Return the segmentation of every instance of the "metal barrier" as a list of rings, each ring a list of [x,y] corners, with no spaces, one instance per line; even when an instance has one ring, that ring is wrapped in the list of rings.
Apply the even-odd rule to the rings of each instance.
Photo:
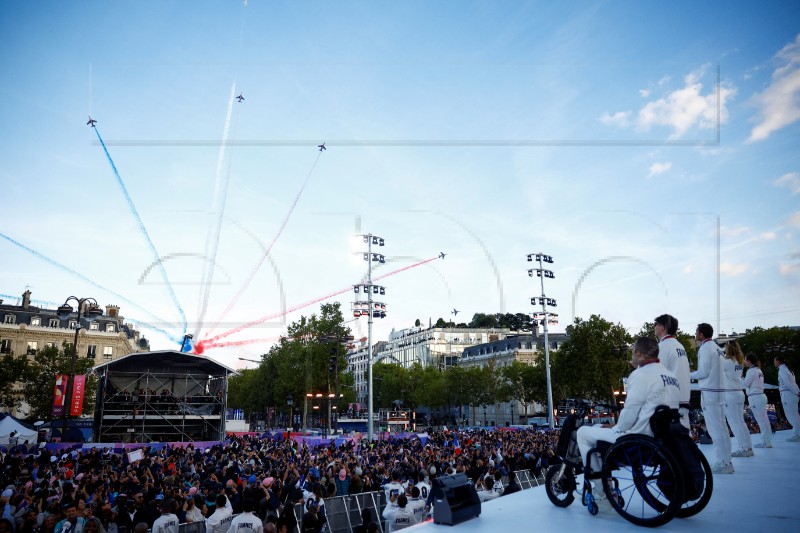
[[[518,483],[523,490],[529,489],[544,484],[544,478],[540,476],[538,477],[533,474],[527,469],[523,470],[515,471]]]
[[[378,491],[328,498],[324,500],[328,533],[349,533],[353,528],[362,524],[361,513],[363,509],[370,509],[381,533],[385,532],[385,524],[381,514],[386,504],[385,491]],[[302,525],[302,519],[304,512],[303,504],[295,504],[294,511],[298,525]]]

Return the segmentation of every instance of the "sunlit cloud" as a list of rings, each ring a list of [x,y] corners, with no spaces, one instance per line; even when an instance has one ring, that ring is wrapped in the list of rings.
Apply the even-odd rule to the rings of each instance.
[[[745,235],[750,232],[750,228],[745,226],[727,227],[729,226],[720,226],[720,236],[728,238],[736,238]]]
[[[639,90],[640,97],[647,98],[651,94],[651,90],[649,89],[643,89]]]
[[[667,126],[673,130],[670,138],[677,138],[682,136],[691,128],[709,129],[717,127],[718,121],[718,103],[719,105],[719,123],[727,123],[728,115],[726,104],[736,93],[736,89],[724,83],[719,89],[719,103],[716,87],[712,87],[706,95],[702,94],[704,86],[701,81],[709,65],[705,65],[684,77],[684,87],[678,89],[659,99],[645,105],[638,113],[637,125],[646,131],[655,126]]]
[[[780,262],[779,267],[779,271],[781,275],[786,276],[792,275],[796,273],[800,272],[800,264],[792,264]]]
[[[736,264],[728,262],[724,262],[720,264],[720,273],[723,275],[735,277],[740,275],[746,272],[748,268],[748,264],[744,263]]]
[[[603,124],[620,127],[625,127],[629,126],[630,122],[631,111],[622,111],[611,114],[605,112],[600,116],[600,120]]]
[[[785,174],[773,182],[773,185],[776,187],[789,189],[793,195],[800,193],[800,173],[796,172],[793,172]]]
[[[776,239],[778,235],[774,232],[772,231],[768,231],[763,233],[756,239],[759,241],[772,241]]]
[[[667,162],[663,163],[658,162],[651,164],[647,177],[648,179],[653,177],[664,173],[668,171],[672,168],[672,162]]]
[[[682,271],[687,274],[691,273],[694,271],[694,267],[692,264],[688,264],[683,267]]]
[[[748,140],[750,142],[764,140],[772,133],[795,122],[800,119],[800,33],[793,42],[789,43],[775,55],[778,66],[773,73],[771,82],[765,90],[752,98],[753,103],[759,108],[760,116],[759,123],[754,127]]]
[[[787,221],[787,226],[800,228],[800,212],[795,212],[795,213],[791,215]]]

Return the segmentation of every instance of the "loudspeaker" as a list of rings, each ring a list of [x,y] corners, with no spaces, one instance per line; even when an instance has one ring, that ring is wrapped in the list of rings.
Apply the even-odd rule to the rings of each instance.
[[[432,486],[434,510],[433,517],[436,524],[454,525],[479,516],[481,512],[481,503],[476,490],[470,479],[463,473],[435,478]]]

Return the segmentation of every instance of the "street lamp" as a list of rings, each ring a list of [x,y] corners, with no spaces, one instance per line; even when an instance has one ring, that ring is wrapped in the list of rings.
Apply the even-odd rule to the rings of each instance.
[[[541,323],[544,333],[545,355],[546,377],[548,401],[548,425],[550,429],[554,429],[552,389],[549,355],[548,323],[555,325],[557,316],[552,315],[548,316],[547,306],[556,307],[556,300],[546,297],[544,291],[544,278],[554,279],[554,273],[550,270],[544,268],[543,263],[553,264],[553,257],[542,253],[527,254],[528,262],[538,261],[540,268],[528,269],[528,276],[533,277],[534,271],[540,279],[541,287],[541,297],[539,297],[539,302],[542,307],[542,318]],[[533,297],[531,300],[531,305],[536,305],[537,298]]]
[[[72,314],[73,309],[68,302],[73,301],[77,303],[77,313],[70,371],[68,375],[67,392],[64,404],[62,435],[62,442],[65,441],[67,429],[67,422],[71,409],[71,405],[68,408],[66,400],[68,398],[71,404],[73,392],[75,366],[77,359],[78,341],[78,337],[81,327],[81,315],[85,319],[87,323],[91,323],[103,314],[102,310],[94,298],[78,298],[74,296],[70,296],[65,301],[57,310],[57,315],[60,320],[65,320]]]
[[[368,438],[371,443],[373,439],[373,371],[372,331],[373,317],[383,319],[386,315],[384,302],[373,302],[373,293],[385,294],[385,288],[372,285],[372,262],[385,263],[385,256],[381,254],[372,252],[372,245],[382,247],[385,243],[384,239],[371,234],[361,235],[367,247],[367,252],[363,253],[363,259],[368,262],[367,282],[360,284],[367,294],[366,311],[368,319],[368,417]],[[354,314],[358,311],[357,317],[363,314],[363,302],[354,302]],[[353,291],[358,292],[360,286],[356,285]]]

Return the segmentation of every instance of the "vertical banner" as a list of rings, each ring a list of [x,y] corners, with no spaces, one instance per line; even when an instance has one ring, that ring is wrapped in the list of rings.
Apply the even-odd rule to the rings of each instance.
[[[82,413],[82,409],[85,389],[86,377],[85,375],[75,375],[73,381],[73,391],[71,400],[70,415],[75,416],[80,416]]]
[[[65,411],[66,392],[68,379],[68,375],[62,375],[56,375],[56,380],[54,392],[54,397],[51,412],[52,417],[59,417],[64,415]]]

